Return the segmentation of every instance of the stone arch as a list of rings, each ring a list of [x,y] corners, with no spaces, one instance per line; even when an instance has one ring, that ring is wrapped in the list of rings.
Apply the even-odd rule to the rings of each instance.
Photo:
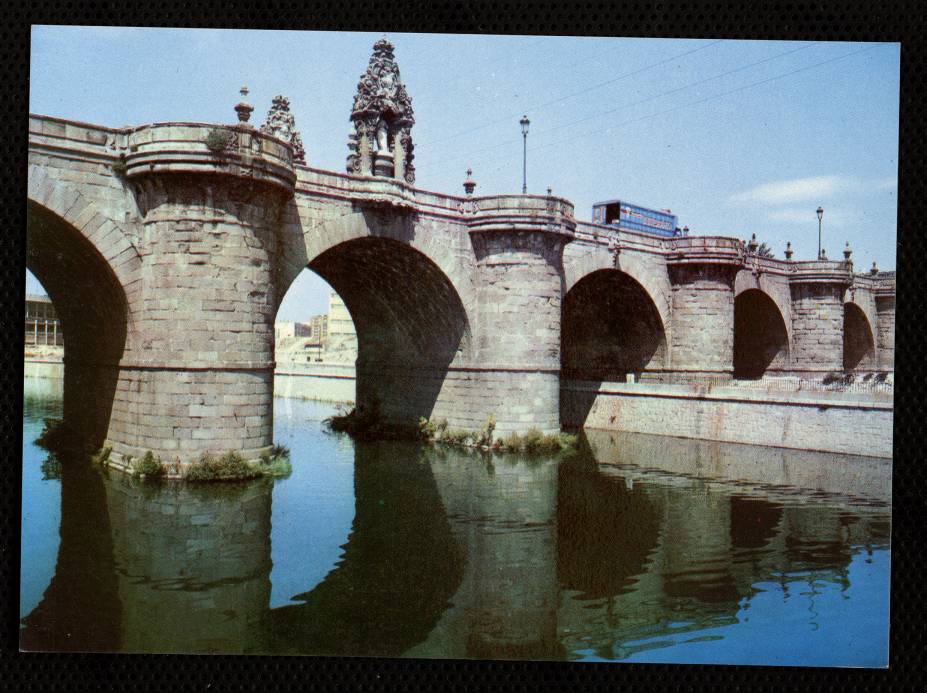
[[[474,273],[464,266],[460,255],[454,252],[453,242],[449,242],[448,228],[443,228],[439,234],[431,234],[414,216],[347,207],[342,214],[317,222],[312,222],[307,212],[303,219],[295,202],[291,202],[287,214],[291,221],[285,228],[281,238],[278,274],[278,305],[289,287],[303,269],[324,253],[349,241],[374,237],[393,240],[419,252],[441,271],[460,297],[464,306],[471,306],[475,304],[476,290],[473,280]],[[470,245],[465,227],[460,229],[468,250]]]
[[[844,370],[862,370],[874,368],[875,364],[875,344],[871,324],[864,311],[856,302],[845,302],[844,307],[843,344],[843,364]]]
[[[564,299],[561,332],[561,352],[563,377],[570,379],[599,380],[624,380],[627,375],[666,368],[667,343],[664,324],[656,304],[648,291],[632,276],[618,269],[601,269],[585,276],[568,291]]]
[[[118,376],[118,366],[126,349],[129,321],[128,301],[122,281],[97,245],[64,216],[30,198],[27,204],[27,267],[44,286],[55,307],[62,329],[65,344],[64,417],[67,425],[80,432],[95,446],[101,445],[108,431]]]
[[[612,252],[600,245],[587,250],[584,246],[582,252],[576,253],[579,246],[567,245],[564,257],[564,295],[568,294],[570,290],[595,272],[606,270],[618,270],[630,277],[646,291],[658,312],[661,321],[665,329],[669,330],[672,324],[669,303],[669,278],[662,258],[657,258],[643,254],[624,251],[617,260]]]
[[[761,378],[766,372],[783,370],[787,367],[789,355],[789,338],[785,321],[775,301],[766,293],[759,289],[748,289],[736,295],[734,303],[734,346],[733,359],[734,377],[748,379]]]
[[[137,249],[124,230],[103,210],[75,187],[67,186],[51,177],[43,167],[36,165],[29,165],[27,199],[31,209],[42,209],[57,217],[85,240],[105,262],[122,287],[129,293],[136,286],[141,267],[141,259]]]
[[[395,233],[378,233],[362,232],[348,225],[335,243],[330,239],[310,245],[306,266],[326,281],[342,298],[354,322],[358,342],[356,400],[359,407],[376,408],[389,421],[409,423],[421,418],[452,414],[441,398],[451,366],[470,361],[472,338],[470,320],[462,299],[450,278],[430,257]]]

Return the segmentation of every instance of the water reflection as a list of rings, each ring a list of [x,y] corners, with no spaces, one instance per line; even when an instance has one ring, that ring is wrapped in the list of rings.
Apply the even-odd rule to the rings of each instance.
[[[299,403],[278,414],[278,438],[293,449],[295,473],[288,479],[233,485],[146,484],[91,468],[84,460],[62,459],[60,485],[60,501],[52,494],[44,499],[48,513],[60,502],[60,542],[54,573],[40,602],[26,615],[20,641],[24,649],[172,652],[296,653],[436,657],[659,659],[674,661],[748,661],[776,663],[880,664],[887,655],[889,509],[881,504],[796,493],[794,485],[777,489],[645,471],[627,453],[642,448],[627,444],[617,466],[596,464],[595,455],[620,453],[594,440],[588,451],[565,460],[478,455],[401,443],[352,444],[319,428],[321,405]],[[869,659],[850,641],[869,643]],[[321,503],[313,490],[322,487],[331,502]]]

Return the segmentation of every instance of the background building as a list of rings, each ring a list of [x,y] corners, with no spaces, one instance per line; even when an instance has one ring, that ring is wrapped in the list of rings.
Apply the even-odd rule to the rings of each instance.
[[[27,294],[25,310],[25,346],[30,347],[48,346],[57,347],[64,347],[64,341],[63,334],[53,305],[49,296]]]
[[[357,356],[357,340],[354,325],[346,306],[337,293],[331,291],[329,299],[329,313],[312,316],[308,322],[275,322],[276,358],[277,362],[316,362],[320,361],[353,364]]]
[[[324,352],[324,359],[330,361],[348,363],[354,363],[357,357],[357,337],[353,321],[343,301],[337,293],[332,291],[329,297],[328,323],[327,328],[328,332]]]

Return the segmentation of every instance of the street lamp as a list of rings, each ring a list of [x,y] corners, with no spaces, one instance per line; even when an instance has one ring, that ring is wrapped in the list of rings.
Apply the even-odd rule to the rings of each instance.
[[[822,219],[824,211],[822,207],[819,206],[816,211],[819,223],[819,227],[818,252],[817,259],[820,260],[821,258],[821,235]]]
[[[523,136],[523,183],[522,194],[527,194],[526,177],[526,143],[530,122],[526,114],[524,115],[520,121],[521,129]]]

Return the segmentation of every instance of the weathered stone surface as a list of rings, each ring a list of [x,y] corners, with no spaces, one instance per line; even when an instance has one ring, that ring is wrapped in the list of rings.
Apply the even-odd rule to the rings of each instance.
[[[379,407],[387,418],[409,422],[424,416],[447,419],[453,427],[478,429],[494,414],[499,434],[536,428],[549,432],[559,429],[561,368],[598,381],[625,373],[668,381],[693,376],[731,377],[737,343],[764,352],[765,372],[820,374],[844,368],[845,303],[859,307],[856,325],[872,334],[871,354],[854,368],[891,370],[894,341],[894,275],[855,275],[844,262],[790,262],[750,255],[736,239],[700,237],[669,239],[575,221],[570,202],[551,196],[448,196],[415,189],[406,180],[294,168],[292,144],[242,124],[221,128],[228,145],[215,152],[205,144],[214,125],[173,123],[116,130],[33,115],[30,121],[28,264],[47,288],[58,310],[66,340],[65,416],[128,455],[151,450],[168,459],[233,448],[255,454],[272,443],[273,318],[289,286],[306,266],[324,277],[341,295],[357,326],[357,402]],[[763,320],[738,322],[735,298],[752,293],[783,321],[785,340],[772,344],[735,333],[765,330]]]

